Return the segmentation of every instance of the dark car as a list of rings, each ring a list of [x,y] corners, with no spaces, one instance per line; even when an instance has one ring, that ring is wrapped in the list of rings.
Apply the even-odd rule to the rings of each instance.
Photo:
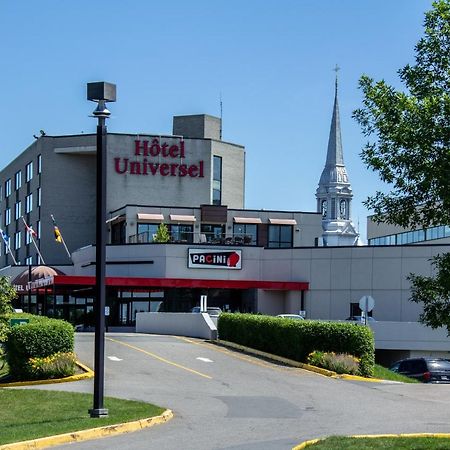
[[[426,383],[450,383],[450,361],[446,359],[427,357],[423,357],[419,358],[410,358],[398,361],[390,369],[390,370]]]

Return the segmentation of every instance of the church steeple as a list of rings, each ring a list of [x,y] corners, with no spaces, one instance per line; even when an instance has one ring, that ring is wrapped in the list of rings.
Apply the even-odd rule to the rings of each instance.
[[[336,66],[335,92],[332,119],[329,136],[326,162],[319,181],[319,185],[316,191],[317,207],[317,211],[322,213],[323,238],[325,245],[355,245],[359,235],[351,221],[351,201],[353,196],[351,187],[344,163],[341,133],[338,99],[338,80],[337,76],[338,66]]]

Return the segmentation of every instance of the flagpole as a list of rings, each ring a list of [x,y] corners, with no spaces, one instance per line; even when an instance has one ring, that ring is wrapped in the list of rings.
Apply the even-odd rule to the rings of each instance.
[[[3,240],[7,249],[7,250],[11,256],[15,265],[17,265],[17,262],[12,252],[7,239],[5,239],[5,235],[3,230],[1,228],[0,231],[2,235]]]
[[[68,249],[64,239],[61,232],[60,233],[61,241],[63,245],[70,260],[72,261],[71,255]],[[52,213],[51,216],[54,226],[56,225],[56,222]],[[58,228],[59,230],[59,227]]]
[[[26,228],[26,232],[30,234],[31,239],[34,245],[42,263],[45,265],[47,265],[46,264],[43,258],[35,241],[33,236],[33,232],[29,226],[28,228],[28,226],[23,216],[22,215],[22,219]]]

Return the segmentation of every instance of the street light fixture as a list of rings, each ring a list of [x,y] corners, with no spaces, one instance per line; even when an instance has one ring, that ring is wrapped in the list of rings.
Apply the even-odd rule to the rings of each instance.
[[[116,102],[116,84],[102,82],[87,83],[87,99],[98,103],[92,117],[98,117],[97,133],[96,158],[97,165],[96,170],[96,258],[95,317],[95,332],[94,387],[93,408],[89,410],[90,416],[95,418],[108,416],[108,409],[104,408],[104,345],[105,323],[105,273],[106,245],[106,165],[107,131],[105,120],[110,116],[110,112],[106,107],[106,102]]]

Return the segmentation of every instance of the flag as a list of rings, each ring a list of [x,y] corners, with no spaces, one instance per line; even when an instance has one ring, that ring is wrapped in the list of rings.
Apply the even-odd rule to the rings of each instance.
[[[4,230],[0,228],[0,233],[2,238],[4,242],[8,247],[9,244],[9,238],[5,231]]]
[[[33,228],[27,225],[25,221],[24,222],[25,226],[27,231],[29,234],[31,238],[37,238],[37,234],[33,229]]]
[[[59,243],[63,243],[63,239],[60,231],[52,214],[51,216],[54,227],[54,235],[55,241]]]

